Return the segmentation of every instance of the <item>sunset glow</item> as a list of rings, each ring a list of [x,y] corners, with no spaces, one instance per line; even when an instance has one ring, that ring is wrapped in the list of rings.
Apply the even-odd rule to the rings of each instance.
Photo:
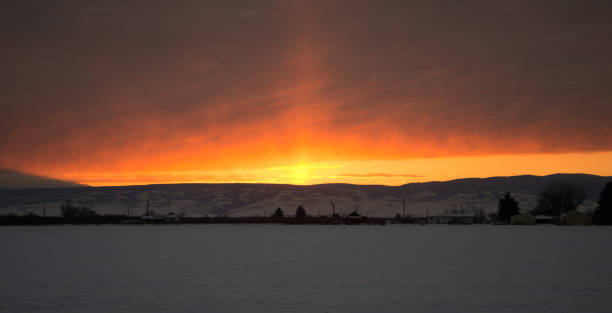
[[[402,160],[383,160],[349,161],[330,163],[316,163],[269,167],[231,168],[220,170],[193,170],[125,172],[90,172],[44,173],[49,176],[94,186],[175,183],[257,183],[308,184],[341,183],[399,185],[413,182],[442,181],[460,178],[522,175],[526,174],[543,175],[558,173],[560,168],[569,173],[601,173],[608,176],[612,171],[612,152],[605,153],[538,155],[510,155],[434,158],[417,158]]]
[[[68,6],[50,5],[44,13],[17,6],[11,15],[39,22],[18,36],[9,33],[2,54],[9,63],[4,67],[0,137],[0,168],[93,185],[119,185],[188,182],[242,183],[250,182],[299,184],[342,183],[399,185],[410,182],[507,175],[579,172],[612,176],[612,125],[610,45],[606,45],[608,16],[595,9],[575,14],[570,4],[559,5],[543,14],[537,8],[476,6],[396,3],[313,1],[218,3],[214,6],[188,1],[172,7],[154,6],[144,12],[140,6],[90,2],[80,10],[70,10]],[[19,24],[21,20],[6,16],[9,22]],[[518,10],[510,16],[503,10]]]

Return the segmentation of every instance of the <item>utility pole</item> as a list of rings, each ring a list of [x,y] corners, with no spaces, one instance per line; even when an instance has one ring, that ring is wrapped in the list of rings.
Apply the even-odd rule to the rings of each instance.
[[[149,200],[146,200],[146,215],[148,219],[149,216]]]
[[[334,204],[333,200],[331,200],[330,203],[332,207],[332,218],[336,217],[335,216],[335,202]]]
[[[402,216],[405,221],[406,215],[406,197],[404,193],[401,200],[396,199],[390,200],[386,200],[392,202],[397,202],[401,201],[402,203],[403,212],[403,216]]]
[[[44,205],[43,210],[43,217],[46,217],[46,205]]]
[[[402,200],[403,206],[403,217],[405,220],[406,216],[406,197],[404,194]]]

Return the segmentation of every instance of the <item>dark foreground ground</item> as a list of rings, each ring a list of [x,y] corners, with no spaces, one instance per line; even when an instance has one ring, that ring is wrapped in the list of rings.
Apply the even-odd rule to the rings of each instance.
[[[612,243],[612,227],[589,227],[457,225],[390,225],[386,226],[270,225],[235,224],[231,225],[148,225],[133,227],[113,225],[100,226],[0,227],[0,244],[3,252],[0,261],[0,312],[20,313],[55,312],[262,312],[268,313],[301,312],[418,312],[422,313],[443,312],[575,312],[612,313]]]

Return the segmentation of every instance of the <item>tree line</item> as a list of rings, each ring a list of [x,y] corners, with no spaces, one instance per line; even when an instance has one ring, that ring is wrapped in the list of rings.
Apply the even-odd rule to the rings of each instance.
[[[545,186],[539,193],[536,206],[529,212],[524,212],[537,215],[559,216],[567,212],[577,209],[587,198],[587,193],[584,187],[578,184],[571,182],[556,182]],[[593,213],[593,222],[597,224],[608,225],[612,224],[612,182],[608,182],[601,192],[598,202],[598,206]],[[497,220],[503,223],[509,223],[512,216],[520,213],[519,203],[508,193],[498,201]]]

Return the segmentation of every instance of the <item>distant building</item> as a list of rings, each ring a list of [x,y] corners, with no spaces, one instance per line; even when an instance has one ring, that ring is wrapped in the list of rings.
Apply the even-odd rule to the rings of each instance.
[[[355,210],[349,214],[345,216],[344,215],[343,222],[345,224],[363,224],[368,223],[369,219],[366,217],[361,215]]]
[[[511,224],[516,225],[533,225],[537,222],[535,222],[535,218],[533,215],[524,213],[522,214],[518,214],[511,217]]]
[[[141,219],[126,219],[128,220],[123,220],[119,223],[122,224],[142,224],[145,222]]]
[[[431,224],[473,224],[475,220],[475,213],[442,213],[435,216],[427,216],[427,222]]]
[[[584,213],[580,212],[576,210],[572,210],[567,212],[561,216],[561,224],[566,225],[591,225],[591,217],[588,215]]]
[[[146,215],[141,217],[141,220],[146,222],[157,223],[165,221],[164,217],[160,216]]]
[[[539,215],[535,216],[535,223],[538,224],[555,224],[555,217],[551,216],[543,215]]]
[[[170,222],[178,222],[180,221],[180,217],[177,215],[173,213],[169,213],[169,214],[165,216],[165,221]]]

